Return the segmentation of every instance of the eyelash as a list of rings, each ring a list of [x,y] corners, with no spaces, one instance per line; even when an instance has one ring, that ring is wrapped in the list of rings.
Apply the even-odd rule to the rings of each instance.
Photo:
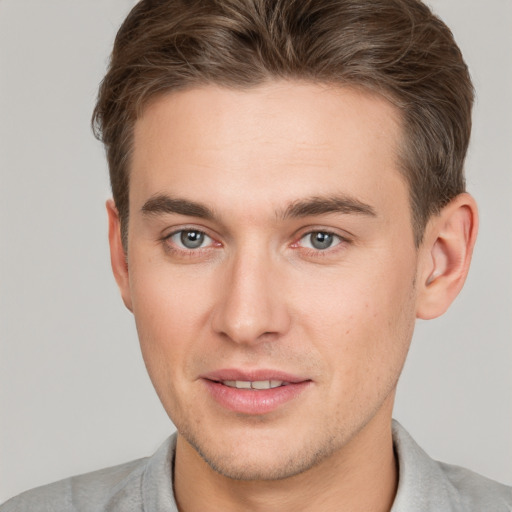
[[[162,237],[161,241],[164,245],[166,252],[184,257],[200,257],[207,251],[218,248],[223,246],[220,242],[215,241],[215,239],[203,230],[191,227],[189,228],[185,227],[174,231],[169,234]],[[294,249],[302,248],[307,256],[324,257],[331,255],[351,243],[351,240],[334,232],[327,229],[311,229],[301,234],[290,246]],[[204,247],[192,248],[183,248],[178,246],[172,240],[173,237],[187,232],[194,232],[208,238],[213,242]],[[300,241],[309,236],[316,234],[322,234],[334,237],[338,241],[335,245],[327,247],[324,249],[317,249],[309,247],[300,246]]]
[[[321,258],[327,258],[335,256],[341,251],[347,248],[348,245],[352,243],[352,240],[333,231],[332,230],[319,228],[313,229],[310,228],[308,231],[302,232],[295,242],[291,244],[291,247],[295,249],[302,248],[302,254],[307,258],[313,258],[317,260]],[[299,245],[303,239],[316,233],[333,236],[337,241],[337,243],[324,249],[320,249],[310,248]]]
[[[213,247],[216,248],[221,246],[220,242],[216,242],[210,235],[203,230],[191,227],[185,227],[174,231],[164,236],[161,240],[164,246],[165,251],[172,254],[188,257],[196,257],[201,255],[212,248],[212,243],[204,247],[193,248],[180,247],[171,239],[175,236],[183,233],[192,232],[202,235],[210,239],[214,243]]]

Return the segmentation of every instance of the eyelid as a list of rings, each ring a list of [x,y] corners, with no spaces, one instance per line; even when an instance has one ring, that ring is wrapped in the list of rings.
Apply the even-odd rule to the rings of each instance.
[[[160,240],[164,245],[167,251],[183,253],[197,253],[214,248],[221,247],[222,245],[209,231],[209,230],[201,226],[185,225],[183,226],[175,226],[167,233],[162,236]],[[210,243],[208,245],[199,247],[194,249],[182,247],[171,239],[176,235],[187,231],[194,231],[202,234],[206,237],[210,239]]]
[[[163,243],[166,251],[191,255],[197,255],[203,252],[222,247],[223,243],[218,240],[219,237],[212,234],[210,230],[202,226],[192,225],[184,225],[180,226],[175,226],[168,232],[160,237],[160,242]],[[353,243],[353,236],[349,233],[345,231],[341,233],[336,229],[330,227],[328,228],[320,226],[306,226],[297,231],[290,246],[295,249],[301,248],[305,251],[309,251],[312,253],[319,254],[333,253],[340,246],[344,246]],[[172,237],[185,231],[195,231],[203,234],[211,241],[205,246],[201,246],[193,249],[181,246],[172,241]],[[314,233],[323,233],[331,235],[339,240],[336,244],[324,249],[318,249],[310,247],[305,247],[300,244],[301,240],[307,236]]]
[[[314,225],[310,226],[302,227],[299,231],[298,229],[294,237],[295,243],[296,243],[306,236],[315,233],[324,233],[329,234],[335,236],[341,240],[347,242],[352,242],[355,236],[345,230],[342,230],[330,227],[326,227],[319,225]]]
[[[349,233],[345,231],[340,232],[340,230],[330,227],[326,228],[321,226],[316,225],[304,227],[298,231],[290,247],[294,250],[298,251],[303,257],[316,259],[325,258],[329,259],[348,249],[348,247],[354,243],[354,237]],[[334,244],[324,249],[319,249],[303,245],[302,241],[305,237],[310,236],[315,233],[323,233],[331,235],[339,240]]]
[[[185,224],[169,227],[162,231],[161,239],[167,239],[176,234],[185,231],[194,231],[199,232],[204,234],[210,238],[215,239],[215,236],[211,235],[211,231],[207,227],[190,224]]]
[[[184,229],[186,230],[180,230],[172,234],[168,239],[172,240],[174,244],[176,244],[180,249],[185,250],[191,250],[195,251],[201,249],[203,249],[210,245],[213,239],[205,233],[198,230],[190,230]],[[201,241],[201,245],[197,247],[186,247],[180,239],[183,233],[192,233],[190,232],[196,233],[203,237]]]
[[[304,234],[299,240],[299,242],[308,237],[310,237],[314,234],[318,233],[322,233],[331,236],[335,239],[338,239],[338,242],[334,245],[328,247],[324,250],[327,250],[332,247],[339,245],[339,243],[342,243],[343,239],[340,235],[331,232],[325,231],[314,230]],[[310,249],[315,249],[313,246],[313,248],[309,247],[307,248]]]

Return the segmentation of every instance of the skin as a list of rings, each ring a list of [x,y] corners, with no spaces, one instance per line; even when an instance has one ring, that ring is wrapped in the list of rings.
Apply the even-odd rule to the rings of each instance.
[[[396,386],[408,351],[416,317],[432,318],[443,313],[460,290],[465,279],[476,234],[476,205],[467,193],[456,197],[427,227],[421,248],[414,247],[408,188],[398,170],[396,149],[402,135],[399,113],[383,98],[353,89],[295,82],[272,82],[243,92],[208,86],[155,98],[136,123],[130,182],[130,214],[127,254],[121,244],[119,220],[113,201],[108,203],[112,265],[125,305],[134,313],[145,363],[160,400],[178,430],[174,490],[181,511],[218,510],[390,510],[396,490],[397,474],[391,439],[391,415]],[[213,399],[202,376],[224,368],[283,371],[307,380],[307,385],[297,396],[267,413],[247,414],[229,410]],[[182,230],[206,233],[202,247],[189,250],[180,243]],[[310,233],[332,233],[332,245],[324,250],[313,247]],[[313,198],[337,207],[321,212],[310,207]]]

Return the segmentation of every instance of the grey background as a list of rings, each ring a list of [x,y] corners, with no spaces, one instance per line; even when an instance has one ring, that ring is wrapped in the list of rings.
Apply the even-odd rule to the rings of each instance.
[[[151,454],[172,429],[145,372],[131,315],[125,310],[110,272],[104,202],[109,196],[107,174],[102,147],[91,135],[89,122],[97,87],[102,77],[116,29],[134,1],[121,0],[0,0],[0,502],[29,487]],[[432,457],[465,466],[503,482],[512,483],[512,200],[512,0],[437,0],[430,3],[452,28],[470,66],[478,93],[474,133],[467,166],[469,188],[480,204],[481,228],[472,270],[464,291],[445,318],[419,324],[399,389],[395,415]]]

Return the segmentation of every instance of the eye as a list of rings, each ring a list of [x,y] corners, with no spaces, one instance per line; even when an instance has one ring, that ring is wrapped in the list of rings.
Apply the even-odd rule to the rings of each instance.
[[[178,247],[184,249],[191,250],[201,248],[205,246],[210,245],[213,241],[210,237],[203,232],[198,230],[192,229],[186,229],[175,232],[168,238]]]
[[[329,248],[333,247],[337,245],[342,241],[341,237],[332,233],[323,231],[313,231],[305,235],[300,239],[300,243],[303,247],[311,249],[320,250],[325,250]]]

